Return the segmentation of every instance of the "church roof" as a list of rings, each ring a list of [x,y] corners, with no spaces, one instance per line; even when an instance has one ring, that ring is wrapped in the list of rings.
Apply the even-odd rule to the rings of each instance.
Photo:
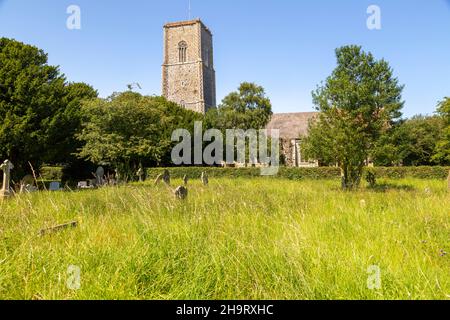
[[[311,120],[318,116],[318,112],[301,112],[299,113],[287,113],[273,114],[271,120],[266,128],[269,130],[274,129],[280,130],[280,138],[285,139],[297,139],[308,134],[308,128],[310,120]]]

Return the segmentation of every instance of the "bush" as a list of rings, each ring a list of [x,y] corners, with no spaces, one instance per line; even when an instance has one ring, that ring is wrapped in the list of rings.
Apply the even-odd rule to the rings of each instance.
[[[372,168],[367,168],[365,175],[367,183],[368,183],[371,188],[375,187],[376,183],[376,174],[374,169]]]
[[[40,176],[43,180],[54,181],[60,181],[62,178],[62,167],[54,167],[48,166],[44,166],[40,168]]]
[[[206,172],[208,176],[217,178],[224,177],[236,178],[239,177],[261,177],[259,168],[229,168],[207,167],[173,167],[171,168],[151,168],[147,169],[147,175],[150,179],[154,179],[166,169],[169,169],[171,176],[176,179],[182,179],[185,175],[190,179],[199,179],[202,172]],[[410,178],[429,179],[446,179],[450,168],[448,167],[378,167],[370,169],[377,178],[383,178],[398,179],[410,177]],[[339,179],[341,176],[340,169],[335,167],[301,168],[281,167],[278,175],[271,178],[278,179],[282,178],[292,180],[310,179],[314,180],[321,179]]]

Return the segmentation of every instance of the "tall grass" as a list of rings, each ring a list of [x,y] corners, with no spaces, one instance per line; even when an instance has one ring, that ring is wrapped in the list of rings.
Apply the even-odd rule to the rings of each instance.
[[[156,187],[149,183],[78,192],[45,192],[19,196],[0,204],[0,299],[450,299],[450,257],[444,253],[450,252],[450,196],[443,181],[425,180],[399,180],[376,190],[363,189],[354,193],[340,191],[337,181],[294,181],[238,178],[212,180],[207,188],[196,181],[190,183],[188,200],[178,201],[164,185]],[[38,230],[73,220],[80,221],[79,227],[40,237]],[[67,271],[70,264],[81,267],[81,286],[79,290],[70,290],[66,283],[70,275]],[[377,265],[381,271],[381,288],[376,290],[367,289],[368,266]]]

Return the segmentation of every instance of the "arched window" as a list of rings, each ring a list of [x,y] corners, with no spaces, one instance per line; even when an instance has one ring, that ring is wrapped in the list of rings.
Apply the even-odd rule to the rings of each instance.
[[[187,60],[187,43],[185,41],[181,41],[178,45],[179,57],[179,62],[182,63],[186,62]]]

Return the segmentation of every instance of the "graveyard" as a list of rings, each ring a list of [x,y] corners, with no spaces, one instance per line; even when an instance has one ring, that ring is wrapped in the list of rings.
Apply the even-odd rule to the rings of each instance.
[[[87,189],[29,192],[18,194],[0,203],[0,253],[0,299],[322,299],[448,299],[450,283],[449,273],[448,210],[450,203],[447,181],[440,179],[417,179],[379,180],[387,188],[373,190],[365,186],[356,192],[343,192],[337,179],[291,181],[286,179],[254,178],[212,178],[205,174],[194,179],[172,178],[168,176],[150,177],[146,181]],[[368,284],[373,266],[379,267],[382,282],[380,287],[369,291]],[[174,191],[178,186],[187,190],[181,198]],[[80,278],[75,291],[71,285],[75,275]]]
[[[370,5],[353,1],[343,3],[320,1],[204,1],[183,0],[118,2],[106,9],[93,0],[70,5],[54,1],[0,1],[0,256],[0,300],[152,300],[179,303],[176,315],[208,317],[211,308],[184,302],[236,301],[229,316],[252,315],[253,308],[262,307],[272,318],[284,318],[275,300],[450,300],[450,78],[447,0],[414,5],[400,1],[383,1]],[[157,312],[148,304],[146,314]]]

